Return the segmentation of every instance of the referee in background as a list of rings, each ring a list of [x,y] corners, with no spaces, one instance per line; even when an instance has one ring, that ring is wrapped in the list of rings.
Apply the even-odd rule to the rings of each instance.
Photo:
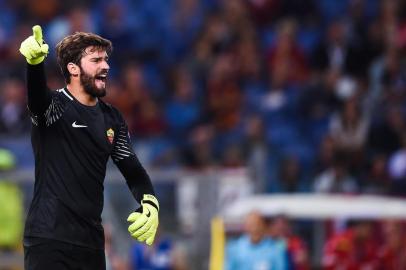
[[[104,236],[101,217],[103,202],[104,181],[108,159],[112,159],[124,177],[132,193],[141,206],[128,217],[130,234],[137,240],[152,245],[158,225],[159,203],[155,197],[150,178],[133,152],[126,124],[118,110],[99,99],[106,95],[106,79],[109,71],[108,58],[112,50],[111,42],[97,35],[90,33],[77,32],[64,38],[56,47],[58,63],[65,79],[66,87],[52,92],[47,86],[43,62],[48,53],[49,47],[43,40],[41,27],[37,25],[33,27],[33,34],[21,43],[20,51],[27,61],[27,82],[28,104],[32,122],[31,140],[35,158],[35,179],[34,194],[25,224],[24,241],[24,262],[26,270],[105,269]]]

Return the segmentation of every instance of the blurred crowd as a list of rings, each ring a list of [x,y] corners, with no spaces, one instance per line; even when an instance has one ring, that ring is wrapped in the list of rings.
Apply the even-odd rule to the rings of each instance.
[[[44,40],[53,48],[60,39],[74,31],[88,31],[97,33],[113,42],[114,50],[110,60],[107,101],[121,110],[128,124],[136,152],[142,148],[141,158],[146,167],[168,169],[185,168],[196,169],[249,167],[257,191],[265,193],[294,192],[406,195],[406,1],[402,0],[190,0],[98,0],[89,1],[23,0],[5,0],[0,3],[0,132],[2,146],[6,148],[8,139],[29,134],[31,124],[26,110],[24,58],[18,52],[21,41],[32,33],[31,27],[38,23],[44,28]],[[398,257],[406,268],[405,255],[392,255],[399,244],[400,225],[389,222],[380,227],[387,244],[378,248],[368,242],[358,242],[359,235],[371,234],[371,223],[355,223],[345,232],[327,241],[323,263],[327,269],[334,269],[334,263],[347,260],[350,266],[354,256],[370,256],[356,253],[358,243],[366,246],[359,251],[381,254],[379,258]],[[308,253],[302,240],[295,239],[285,247],[274,239],[264,244],[263,250],[276,245],[276,250],[300,250],[287,263],[297,259],[304,265],[294,269],[307,269]],[[46,61],[48,84],[53,90],[65,86],[56,62],[55,53],[52,49]],[[133,256],[148,252],[134,248]],[[240,240],[239,245],[249,244],[249,238]],[[255,216],[256,222],[262,223],[262,217]],[[279,261],[277,251],[273,258]]]
[[[406,269],[406,236],[405,225],[402,221],[388,220],[378,222],[367,220],[349,220],[341,229],[334,232],[327,238],[323,248],[322,257],[317,259],[321,261],[319,269],[328,270],[360,270],[364,269],[375,270],[397,270]],[[276,216],[270,219],[265,217],[258,212],[253,211],[246,217],[243,235],[228,241],[225,264],[225,270],[244,270],[271,269],[286,270],[290,269],[299,270],[308,270],[313,269],[308,245],[299,235],[295,233],[295,229],[288,218],[284,216]]]
[[[32,24],[42,24],[46,41],[52,48],[64,36],[75,31],[93,31],[113,41],[114,48],[106,100],[119,108],[123,113],[136,143],[145,146],[143,159],[147,166],[165,168],[185,167],[202,170],[212,167],[231,167],[247,166],[251,168],[259,192],[309,192],[379,193],[401,195],[406,193],[406,145],[405,96],[406,1],[350,0],[336,1],[320,0],[296,1],[292,0],[222,1],[207,0],[135,1],[123,0],[73,1],[66,3],[54,0],[24,1],[1,1],[0,40],[0,134],[11,136],[28,133],[30,128],[25,102],[24,61],[18,52],[19,43],[30,33]],[[51,88],[62,88],[64,84],[55,61],[55,54],[52,49],[47,61],[48,82]]]

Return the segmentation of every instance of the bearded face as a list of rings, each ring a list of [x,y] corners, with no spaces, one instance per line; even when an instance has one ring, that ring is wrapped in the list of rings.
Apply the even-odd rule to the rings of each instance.
[[[84,89],[90,96],[95,97],[104,97],[106,94],[106,89],[107,71],[103,70],[94,75],[92,75],[84,71],[82,67],[80,67],[81,71],[80,78],[80,82]]]
[[[96,98],[106,96],[106,82],[107,76],[109,69],[108,60],[108,56],[106,52],[102,49],[91,46],[85,49],[83,56],[79,64],[80,74],[80,83],[84,89],[85,92],[92,97]]]

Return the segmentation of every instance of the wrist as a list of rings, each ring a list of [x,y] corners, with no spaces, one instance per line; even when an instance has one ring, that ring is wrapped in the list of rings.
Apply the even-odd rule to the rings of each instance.
[[[39,57],[34,59],[28,59],[26,58],[27,63],[31,65],[37,65],[43,62],[45,58],[45,56],[41,56],[43,57]]]
[[[141,203],[145,203],[149,204],[153,206],[159,211],[159,203],[155,196],[150,194],[144,194]]]

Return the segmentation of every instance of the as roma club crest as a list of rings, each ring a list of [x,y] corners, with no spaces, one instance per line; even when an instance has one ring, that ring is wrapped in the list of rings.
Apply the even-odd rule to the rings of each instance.
[[[114,137],[114,132],[112,128],[111,128],[106,131],[107,137],[110,143],[113,143]]]

